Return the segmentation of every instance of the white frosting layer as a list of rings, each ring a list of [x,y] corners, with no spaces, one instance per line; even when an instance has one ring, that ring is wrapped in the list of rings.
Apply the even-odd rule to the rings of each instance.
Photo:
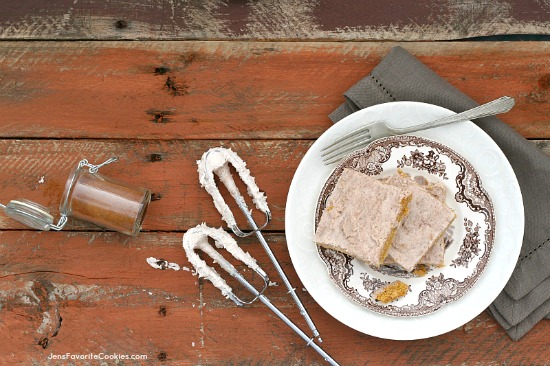
[[[147,257],[147,263],[156,269],[160,269],[162,270],[169,269],[176,270],[176,271],[180,270],[180,266],[177,263],[169,262],[163,259],[157,259],[153,257],[149,257],[148,259]]]
[[[235,200],[241,203],[246,207],[244,199],[235,184],[229,166],[229,162],[235,168],[238,174],[247,187],[248,194],[251,196],[256,207],[261,211],[267,214],[269,211],[265,194],[259,190],[254,178],[246,167],[246,163],[234,152],[230,149],[220,147],[212,148],[205,152],[198,162],[197,160],[200,183],[207,191],[212,196],[215,206],[222,216],[223,220],[231,227],[236,226],[236,222],[230,209],[223,199],[215,182],[214,174],[218,175],[219,179],[226,187]]]
[[[222,294],[227,298],[232,293],[232,289],[214,268],[210,267],[196,252],[197,249],[206,253],[225,270],[230,274],[236,272],[236,269],[212,247],[208,240],[210,237],[214,240],[216,248],[225,249],[233,255],[233,257],[243,262],[251,269],[265,276],[264,272],[257,264],[254,258],[240,248],[237,243],[230,234],[221,229],[210,228],[203,223],[193,228],[186,232],[183,238],[183,247],[190,262],[194,267],[199,276],[208,280],[216,287],[221,290]]]

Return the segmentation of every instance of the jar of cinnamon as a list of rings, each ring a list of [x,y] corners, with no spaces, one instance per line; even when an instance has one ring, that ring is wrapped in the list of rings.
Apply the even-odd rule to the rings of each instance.
[[[77,218],[94,224],[132,236],[136,236],[140,231],[151,196],[150,191],[146,189],[118,181],[104,176],[97,173],[99,166],[80,163],[68,178],[60,205],[60,212],[62,216]]]

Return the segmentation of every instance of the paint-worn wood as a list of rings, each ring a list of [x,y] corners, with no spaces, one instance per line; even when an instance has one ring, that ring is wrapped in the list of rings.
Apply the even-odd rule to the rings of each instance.
[[[0,45],[0,137],[12,137],[182,139],[315,139],[332,124],[327,115],[343,101],[342,93],[370,71],[396,43],[333,43],[182,42],[6,42]],[[528,138],[550,138],[550,43],[544,42],[474,42],[442,43],[407,43],[402,45],[445,79],[480,103],[505,95],[516,98],[517,106],[501,118]]]
[[[381,40],[442,40],[499,34],[547,34],[550,26],[550,7],[547,1],[498,0],[484,1],[466,0],[458,2],[426,0],[416,1],[398,0],[391,2],[378,0],[366,2],[359,0],[306,0],[302,1],[286,0],[279,1],[175,0],[126,1],[116,0],[101,2],[86,0],[49,1],[45,0],[26,0],[14,2],[3,2],[0,6],[0,37],[6,39],[256,39],[286,39]]]
[[[100,169],[104,174],[124,182],[130,182],[144,186],[155,194],[155,198],[151,203],[144,222],[144,230],[186,230],[204,221],[215,226],[224,225],[208,194],[199,184],[196,162],[208,148],[222,145],[234,149],[247,163],[260,189],[266,192],[273,219],[268,230],[283,230],[286,198],[292,177],[300,161],[312,142],[300,140],[265,140],[225,141],[212,140],[168,141],[140,140],[0,140],[0,165],[2,169],[0,175],[0,202],[7,203],[10,199],[26,198],[50,208],[54,216],[58,217],[58,207],[67,179],[80,160],[85,158],[97,165],[112,156],[118,156],[120,161]],[[24,228],[20,224],[2,214],[0,220],[0,229]],[[232,198],[228,195],[226,201],[235,212],[235,216],[246,228],[244,216],[240,214]],[[79,230],[94,229],[91,225],[85,226],[75,221],[68,224],[67,229]],[[236,179],[244,195],[246,189],[240,180]],[[263,222],[263,216],[258,216],[258,222]],[[220,191],[225,193],[223,186]]]
[[[238,308],[209,283],[198,279],[190,271],[181,246],[181,233],[143,233],[135,239],[115,233],[39,233],[27,231],[2,231],[0,235],[0,338],[0,364],[45,364],[49,355],[82,354],[92,353],[146,355],[148,360],[139,364],[156,364],[159,360],[183,365],[216,364],[323,365],[322,360],[262,304],[256,303],[248,308]],[[465,365],[523,364],[542,365],[550,362],[547,336],[550,331],[550,321],[544,320],[519,342],[512,342],[497,323],[484,312],[462,327],[436,338],[413,341],[387,341],[362,334],[344,326],[321,309],[306,292],[300,290],[299,294],[323,336],[323,348],[344,365]],[[262,248],[251,239],[243,239],[240,244],[255,257],[275,283],[267,289],[267,294],[280,309],[302,328],[307,328],[277,276]],[[301,289],[301,285],[291,264],[283,234],[267,235],[268,241],[293,284]],[[180,272],[153,270],[145,261],[148,256],[161,257],[178,263],[186,269]]]
[[[208,148],[222,145],[233,149],[246,161],[260,189],[266,193],[273,218],[266,230],[284,230],[284,213],[287,195],[293,175],[300,161],[312,142],[308,140],[258,140],[236,141],[198,140],[185,141],[117,140],[0,140],[0,203],[6,204],[10,199],[26,198],[49,208],[54,217],[58,217],[58,207],[65,184],[72,169],[84,158],[95,164],[101,163],[112,156],[118,156],[120,161],[100,169],[106,175],[124,182],[131,182],[146,187],[154,193],[155,198],[151,203],[144,222],[144,231],[184,231],[204,221],[213,226],[225,226],[209,195],[199,184],[196,162]],[[246,227],[246,220],[221,184],[220,188],[241,226]],[[0,218],[0,229],[22,229],[26,227],[1,213]],[[98,230],[95,226],[71,219],[65,230]],[[550,155],[547,140],[539,140],[534,142]],[[260,224],[264,220],[263,215],[255,210],[255,216]],[[246,189],[240,180],[235,178],[244,194]]]
[[[224,226],[207,193],[199,186],[195,162],[209,147],[222,145],[234,148],[247,162],[261,189],[265,191],[274,217],[266,232],[267,240],[323,336],[323,348],[343,365],[550,365],[550,321],[542,320],[519,342],[513,342],[489,314],[482,313],[462,327],[432,339],[399,342],[374,338],[347,328],[324,311],[303,288],[291,262],[283,233],[285,201],[294,171],[313,140],[332,125],[327,115],[343,101],[342,93],[372,69],[398,43],[447,80],[480,103],[506,94],[515,98],[518,105],[501,119],[550,155],[550,44],[546,42],[436,42],[476,36],[516,34],[549,34],[550,8],[547,0],[433,1],[305,1],[151,0],[146,1],[26,0],[0,3],[0,41],[0,71],[0,203],[19,197],[45,204],[57,218],[59,199],[69,172],[82,157],[99,163],[114,155],[121,161],[101,169],[106,175],[145,186],[155,193],[140,236],[130,237],[74,221],[63,232],[34,232],[0,214],[0,364],[96,365],[97,361],[48,360],[49,355],[145,355],[147,360],[108,360],[103,364],[236,365],[323,365],[323,360],[260,302],[243,309],[221,296],[219,291],[193,274],[181,247],[182,232],[203,221],[213,226]],[[271,277],[267,296],[302,329],[308,329],[262,248],[251,238],[239,240]],[[178,262],[184,271],[155,271],[145,261],[151,256]],[[428,42],[377,42],[373,41],[430,41]],[[123,42],[130,39],[150,40],[139,42]]]

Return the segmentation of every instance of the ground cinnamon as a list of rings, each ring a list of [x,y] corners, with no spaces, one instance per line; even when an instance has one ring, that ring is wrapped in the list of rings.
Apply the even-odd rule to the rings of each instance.
[[[103,176],[97,173],[91,173],[86,169],[76,169],[74,179],[69,179],[65,194],[67,198],[65,202],[65,211],[67,215],[110,229],[129,235],[136,236],[139,232],[151,197],[150,192],[146,189],[129,185]]]

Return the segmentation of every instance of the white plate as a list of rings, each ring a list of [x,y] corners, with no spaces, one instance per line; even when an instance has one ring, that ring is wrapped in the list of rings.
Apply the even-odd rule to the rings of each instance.
[[[287,242],[293,264],[304,286],[315,300],[331,315],[346,325],[363,333],[387,339],[407,340],[431,337],[450,331],[464,324],[479,314],[492,302],[505,286],[517,262],[523,237],[524,215],[521,193],[514,173],[503,153],[490,137],[471,122],[463,122],[434,129],[414,133],[414,135],[424,137],[441,143],[460,154],[473,165],[493,202],[496,224],[492,252],[485,269],[473,287],[457,301],[447,304],[437,311],[426,315],[415,317],[394,317],[376,313],[348,299],[331,280],[326,267],[317,252],[317,247],[313,241],[315,209],[320,192],[336,164],[326,166],[321,162],[320,149],[337,138],[365,124],[382,119],[386,120],[393,126],[405,127],[452,114],[449,110],[433,105],[414,102],[393,102],[367,108],[350,115],[327,130],[312,146],[305,155],[296,172],[290,187],[286,208],[285,226]]]

